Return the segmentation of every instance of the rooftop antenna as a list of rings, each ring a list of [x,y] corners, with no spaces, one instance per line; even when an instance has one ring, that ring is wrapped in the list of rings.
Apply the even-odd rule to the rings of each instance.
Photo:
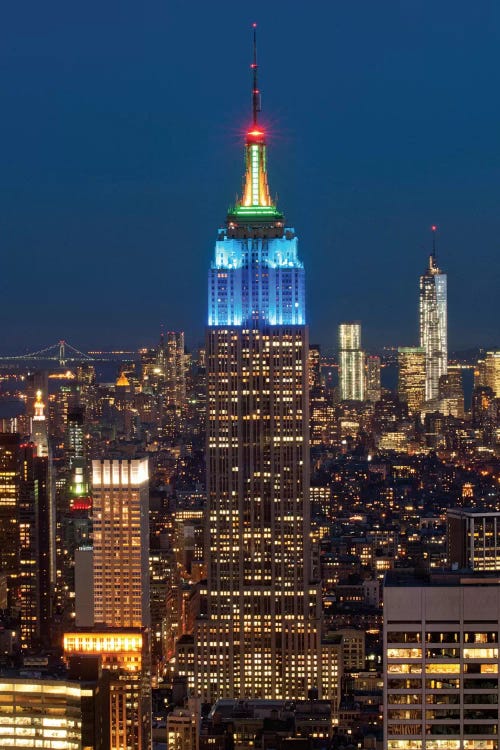
[[[432,256],[434,264],[435,264],[436,260],[436,234],[437,228],[436,224],[431,226],[432,236]]]
[[[253,33],[253,63],[250,65],[253,72],[253,88],[252,92],[253,126],[257,128],[258,120],[258,114],[261,110],[261,101],[260,92],[258,88],[257,73],[258,66],[257,63],[257,39],[256,35],[257,23],[252,23]]]

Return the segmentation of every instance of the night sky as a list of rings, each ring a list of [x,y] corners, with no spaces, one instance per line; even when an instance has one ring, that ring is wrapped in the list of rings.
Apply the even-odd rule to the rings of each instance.
[[[201,342],[206,318],[206,277],[217,232],[242,182],[244,132],[250,120],[251,22],[258,21],[262,121],[269,127],[269,175],[271,191],[300,238],[300,254],[306,266],[311,339],[328,350],[335,346],[337,324],[344,320],[361,320],[365,347],[417,344],[418,276],[426,267],[431,224],[438,224],[438,257],[449,283],[449,347],[500,345],[498,304],[500,225],[500,8],[499,0],[382,0],[229,2],[136,0],[85,2],[21,0],[3,5],[0,27],[0,248],[0,350],[10,353],[41,347],[63,338],[82,349],[153,344],[161,329],[184,329],[192,347]]]

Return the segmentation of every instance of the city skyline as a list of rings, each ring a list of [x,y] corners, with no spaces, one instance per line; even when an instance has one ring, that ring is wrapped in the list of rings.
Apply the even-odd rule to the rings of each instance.
[[[0,316],[10,324],[2,339],[2,351],[15,353],[65,337],[82,348],[119,345],[133,348],[154,340],[160,328],[184,330],[190,347],[202,340],[205,282],[200,270],[211,254],[207,243],[214,215],[222,218],[239,179],[238,148],[248,106],[244,29],[258,20],[266,75],[263,97],[273,148],[269,171],[283,208],[301,228],[303,256],[312,270],[308,278],[311,338],[327,350],[334,348],[338,323],[349,318],[362,321],[367,351],[387,344],[418,345],[417,284],[431,246],[430,225],[438,224],[438,254],[449,276],[450,349],[497,345],[496,321],[489,310],[495,289],[497,219],[495,207],[497,116],[480,73],[489,69],[488,91],[498,68],[490,63],[500,26],[496,8],[468,9],[464,3],[433,7],[431,17],[422,9],[363,9],[366,22],[360,27],[353,9],[325,8],[318,18],[296,3],[286,3],[286,14],[257,2],[251,10],[201,7],[193,23],[181,6],[166,11],[156,8],[137,25],[127,3],[118,21],[105,13],[95,25],[92,6],[82,21],[66,9],[54,27],[35,9],[26,17],[10,7],[7,28],[17,31],[15,49],[7,38],[1,54],[12,75],[5,88],[2,131],[8,147],[1,158],[5,265]],[[34,327],[29,305],[13,307],[21,280],[28,300],[41,294],[46,300]],[[188,22],[194,48],[184,45],[180,31]],[[347,43],[354,33],[358,41],[356,57]],[[225,45],[213,44],[222,30],[227,33]],[[463,42],[475,52],[463,60]],[[190,221],[193,203],[197,205],[197,222]],[[211,81],[226,81],[214,91]]]
[[[63,750],[245,750],[256,748],[319,750],[499,750],[500,532],[500,349],[472,347],[449,357],[448,331],[474,308],[481,318],[481,336],[495,332],[496,319],[475,302],[472,280],[480,253],[469,254],[468,289],[448,269],[462,260],[441,252],[433,225],[427,265],[415,270],[411,259],[376,253],[375,245],[326,258],[325,251],[336,238],[334,214],[324,210],[332,195],[317,193],[314,215],[308,209],[325,172],[303,172],[303,205],[294,202],[292,147],[267,136],[280,131],[273,122],[274,90],[283,93],[280,77],[270,76],[273,95],[261,103],[269,58],[257,56],[257,22],[250,24],[253,50],[245,84],[247,99],[241,186],[220,222],[213,204],[233,172],[222,157],[196,191],[186,189],[209,162],[191,158],[209,130],[175,144],[188,173],[166,205],[169,249],[160,263],[150,239],[160,225],[143,225],[140,253],[132,230],[117,257],[97,245],[54,266],[55,249],[43,254],[43,264],[25,262],[8,311],[21,315],[5,325],[8,337],[29,311],[35,337],[52,309],[58,311],[58,343],[36,353],[0,358],[0,677],[0,734],[5,750],[42,743]],[[184,315],[188,302],[187,337],[171,318],[136,349],[133,340],[160,304]],[[310,300],[338,336],[338,360],[310,334]],[[387,328],[375,328],[381,315],[387,315],[413,344],[380,350],[365,331],[387,336]],[[212,214],[212,257],[187,252],[209,209]],[[200,332],[198,275],[204,272],[205,346],[190,352],[189,318]],[[94,340],[89,354],[73,323],[82,305]],[[286,40],[286,24],[272,44],[276,65],[288,64],[285,78],[294,78],[293,63],[278,54]],[[188,81],[191,59],[188,46],[176,69],[180,80]],[[121,337],[118,351],[95,340],[113,331]],[[282,180],[290,191],[292,211],[273,191]],[[303,249],[301,222],[321,241]],[[409,304],[417,321],[410,339],[403,306]],[[120,223],[122,205],[109,217],[107,205],[119,196],[108,192],[105,218]],[[227,93],[239,60],[228,57]],[[139,201],[127,227],[146,219]],[[91,143],[107,159],[107,147],[90,131]],[[91,214],[77,239],[82,242],[94,219]],[[489,264],[488,281],[496,293],[494,266]],[[181,97],[174,105],[179,114],[189,101]],[[380,263],[381,276],[370,272],[372,260]],[[39,279],[36,291],[30,292],[30,274]],[[460,299],[462,315],[447,297]],[[167,179],[176,180],[176,158]],[[171,22],[183,15],[172,6]],[[237,34],[223,40],[228,51]],[[484,281],[478,296],[488,298]]]

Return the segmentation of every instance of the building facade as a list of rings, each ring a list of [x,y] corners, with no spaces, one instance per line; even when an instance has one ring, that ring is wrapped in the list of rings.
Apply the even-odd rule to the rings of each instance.
[[[103,680],[99,678],[83,681],[66,677],[43,677],[35,671],[32,676],[20,676],[16,673],[0,675],[0,745],[3,750],[17,750],[21,748],[51,748],[59,750],[79,750],[83,748],[95,750],[109,750],[104,727],[109,723],[108,708],[109,695]]]
[[[143,627],[149,625],[149,522],[148,515],[149,501],[148,458],[121,458],[98,459],[92,460],[94,567],[94,615],[95,623],[118,628]]]
[[[494,394],[495,398],[500,398],[500,351],[498,350],[487,351],[484,360],[484,385],[491,388]]]
[[[500,570],[500,511],[483,512],[474,509],[454,508],[447,510],[447,552],[448,564],[457,566],[461,568],[469,568],[473,570]]]
[[[500,586],[497,575],[443,573],[420,579],[408,571],[390,571],[386,576],[384,588],[384,747],[388,750],[497,750],[499,719],[499,641]]]
[[[377,355],[367,355],[365,363],[365,397],[367,401],[374,403],[378,402],[381,397],[381,358]]]
[[[426,353],[424,347],[398,347],[398,393],[400,400],[407,403],[409,413],[414,414],[419,413],[423,408],[426,396]]]

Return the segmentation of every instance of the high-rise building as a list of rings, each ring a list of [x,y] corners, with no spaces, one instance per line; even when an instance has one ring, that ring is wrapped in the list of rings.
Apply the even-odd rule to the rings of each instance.
[[[480,571],[485,570],[500,570],[500,511],[485,512],[480,510],[460,508],[447,509],[447,554],[448,564]]]
[[[63,643],[65,660],[71,664],[71,659],[95,656],[100,658],[103,670],[109,671],[109,720],[107,724],[108,730],[105,747],[114,750],[150,750],[151,720],[151,699],[148,650],[146,631],[136,628],[95,628],[65,634]]]
[[[308,362],[308,379],[310,392],[321,388],[321,353],[320,346],[311,344],[309,347]]]
[[[500,412],[500,402],[494,396],[493,390],[489,387],[484,385],[475,387],[472,394],[472,425],[477,432],[480,443],[484,446],[492,446],[496,441],[498,417]]]
[[[324,444],[330,444],[334,438],[335,414],[328,392],[322,381],[321,374],[321,359],[320,346],[311,344],[309,348],[308,367],[309,395],[310,441],[312,446]]]
[[[447,276],[437,266],[435,244],[433,244],[433,250],[429,258],[429,264],[427,270],[420,278],[419,314],[420,332],[420,346],[425,349],[426,363],[426,400],[428,401],[439,398],[439,377],[447,373],[448,364],[447,343]],[[433,227],[433,243],[435,235],[435,227]]]
[[[207,381],[207,521],[206,553],[208,569],[205,616],[197,618],[194,635],[194,685],[203,699],[212,702],[218,697],[299,698],[318,683],[320,653],[319,640],[320,601],[318,584],[311,581],[309,485],[308,332],[305,316],[304,267],[298,256],[298,241],[293,228],[286,227],[283,215],[272,201],[267,181],[266,134],[258,122],[259,96],[256,79],[257,64],[254,59],[253,122],[246,135],[245,156],[246,171],[242,197],[228,213],[226,225],[219,231],[209,276],[208,325],[206,337]]]
[[[149,632],[149,503],[148,458],[116,456],[92,460],[93,512],[93,556],[82,550],[77,560],[87,571],[89,562],[93,561],[93,628],[65,634],[64,644],[66,659],[71,655],[99,654],[104,668],[112,670],[111,689],[111,718],[110,747],[115,750],[126,747],[132,750],[148,750],[150,737]],[[92,614],[82,610],[81,599],[77,604],[78,622],[92,622]],[[77,570],[76,577],[79,581],[81,571]]]
[[[378,402],[381,397],[381,358],[377,355],[367,355],[365,362],[365,397],[367,401],[374,403]]]
[[[148,459],[116,457],[92,460],[94,567],[94,612],[95,622],[109,627],[128,628],[149,626],[149,524],[148,520],[149,502]]]
[[[106,729],[109,722],[109,696],[106,677],[96,669],[92,675],[71,672],[65,675],[43,675],[32,669],[0,675],[0,744],[3,750],[16,750],[20,748],[53,748],[59,750],[106,750],[110,747],[106,739]]]
[[[500,350],[487,351],[484,360],[484,376],[485,380],[484,385],[491,388],[496,398],[500,398]]]
[[[449,366],[447,374],[441,375],[439,379],[439,407],[441,412],[446,415],[450,415],[459,418],[463,418],[464,414],[464,395],[462,381],[462,371],[460,367],[453,366]]]
[[[361,349],[361,323],[353,322],[355,323],[343,323],[339,325],[339,340],[338,344],[339,358],[339,374],[340,396],[340,400],[352,400],[363,401],[365,397],[365,357],[364,353]]]
[[[46,409],[42,399],[42,392],[39,388],[36,393],[34,405],[34,415],[32,419],[32,439],[37,447],[37,455],[41,457],[47,457],[49,453],[48,432],[46,419],[44,411]]]
[[[426,384],[426,355],[424,347],[398,347],[398,393],[400,400],[406,402],[408,406],[408,410],[410,414],[415,414],[421,411],[425,402]]]
[[[20,469],[20,438],[16,433],[2,432],[0,436],[0,537],[2,541],[0,548],[0,570],[7,571],[11,574],[17,573],[19,559],[19,498],[21,478]]]
[[[165,352],[166,390],[166,399],[167,405],[174,408],[179,413],[184,409],[186,401],[186,358],[185,351],[184,332],[174,332],[170,331],[166,333]]]
[[[499,709],[499,638],[500,586],[497,574],[448,572],[419,576],[409,571],[393,571],[387,572],[384,587],[384,628],[383,639],[384,661],[384,747],[388,750],[496,750],[498,745]]]
[[[33,443],[21,443],[19,434],[1,433],[0,441],[0,572],[5,572],[7,579],[8,603],[19,618],[21,646],[25,649],[50,644],[51,606],[55,577],[54,509],[51,488],[49,459],[45,456],[37,456],[38,447]]]
[[[20,539],[19,516],[19,505],[21,481],[20,450],[20,435],[13,433],[0,433],[0,573],[5,573],[10,605],[15,596],[16,580],[19,569],[19,551]]]

